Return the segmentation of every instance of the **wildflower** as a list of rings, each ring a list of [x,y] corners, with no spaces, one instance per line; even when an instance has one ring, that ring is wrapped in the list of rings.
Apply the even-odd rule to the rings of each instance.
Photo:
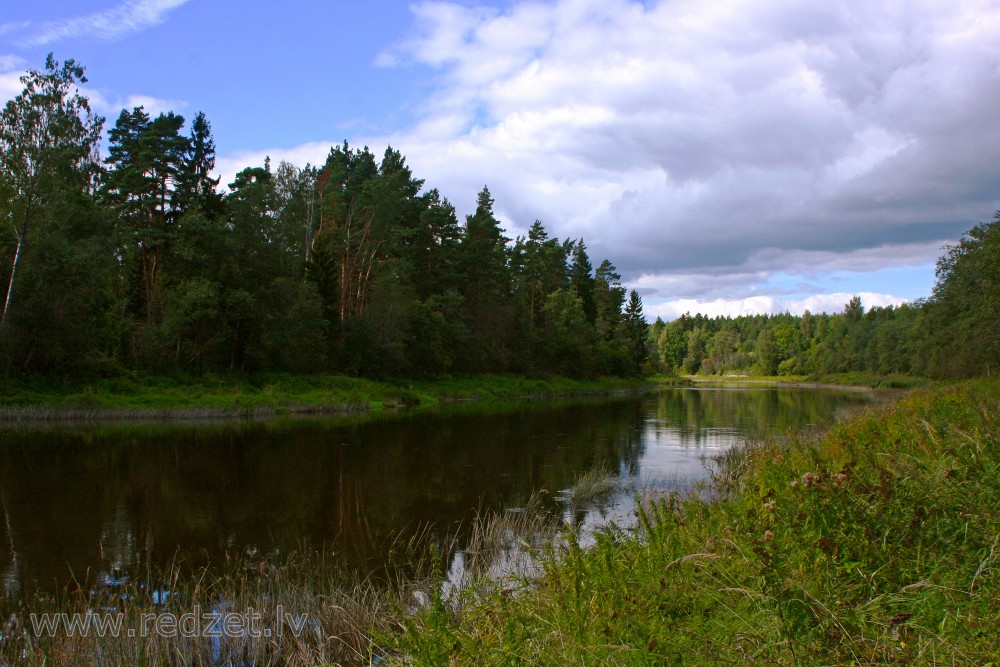
[[[767,541],[771,541],[774,537],[774,532],[771,530],[766,530],[764,534],[764,540]]]
[[[840,485],[846,482],[848,478],[847,474],[843,472],[838,472],[833,476],[833,480],[835,484]]]
[[[816,473],[811,472],[807,472],[802,476],[801,481],[803,486],[808,487],[815,486],[819,484],[820,480],[820,475]]]
[[[777,505],[776,501],[772,501],[765,504],[764,508],[769,511],[773,511],[776,509]]]

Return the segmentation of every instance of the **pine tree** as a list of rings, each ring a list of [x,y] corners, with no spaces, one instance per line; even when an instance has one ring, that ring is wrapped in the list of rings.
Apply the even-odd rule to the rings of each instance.
[[[511,307],[511,283],[508,269],[506,245],[507,241],[493,212],[494,200],[485,186],[477,198],[477,207],[475,213],[467,216],[459,251],[462,280],[461,291],[464,297],[467,316],[467,327],[474,345],[469,355],[474,370],[506,370],[510,362],[509,337],[518,337]]]
[[[176,188],[188,150],[188,140],[180,135],[184,118],[171,112],[151,120],[140,105],[130,112],[123,110],[109,136],[109,156],[105,161],[109,168],[101,190],[102,200],[115,211],[118,225],[119,252],[129,279],[137,274],[137,284],[132,289],[135,310],[145,317],[147,325],[153,325],[159,316],[158,301],[162,263],[172,227],[180,215],[179,203],[184,196],[178,196]]]
[[[595,283],[592,273],[592,266],[586,251],[586,246],[581,238],[573,244],[570,257],[571,261],[569,272],[570,282],[577,296],[581,301],[584,313],[588,322],[594,324],[596,320]]]
[[[643,308],[641,298],[635,290],[630,290],[629,300],[624,313],[624,333],[634,373],[639,374],[648,357],[648,325],[643,313]]]
[[[609,260],[605,259],[598,268],[595,274],[595,289],[594,294],[596,318],[595,325],[599,339],[606,341],[611,341],[617,332],[622,316],[622,309],[625,303],[625,289],[620,282],[621,276],[616,272],[616,268]]]
[[[215,144],[211,132],[211,127],[203,112],[199,112],[193,120],[190,133],[180,167],[177,179],[176,197],[177,207],[182,214],[196,207],[201,209],[207,217],[216,217],[221,213],[222,197],[217,191],[220,178],[210,176],[215,167]]]

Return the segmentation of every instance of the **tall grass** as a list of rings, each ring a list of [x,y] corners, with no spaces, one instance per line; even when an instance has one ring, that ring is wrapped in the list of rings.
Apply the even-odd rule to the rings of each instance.
[[[295,556],[279,561],[245,553],[218,568],[191,573],[175,567],[166,572],[133,579],[114,580],[111,584],[67,591],[57,596],[39,596],[18,602],[7,600],[0,640],[0,665],[294,665],[369,664],[378,652],[370,640],[372,628],[388,629],[409,589],[372,580],[357,581],[320,556]],[[91,627],[86,636],[61,629],[53,633],[39,632],[36,625],[42,614],[74,615],[107,614],[121,615],[120,631],[99,636]],[[245,622],[236,626],[237,632],[226,632],[222,623],[229,614],[246,614],[252,611],[261,615],[253,627]],[[179,623],[157,627],[154,618],[161,618],[170,613]],[[211,627],[213,617],[219,620],[217,627]]]
[[[534,573],[538,554],[556,537],[562,525],[562,519],[543,495],[536,494],[520,505],[501,512],[482,512],[473,521],[461,552],[461,572],[451,578],[454,591],[458,593],[484,583],[491,585],[501,579],[513,576],[528,577]]]
[[[540,573],[483,589],[459,609],[435,603],[401,620],[406,630],[384,637],[398,652],[400,664],[436,665],[577,664],[625,665],[704,664],[997,664],[1000,653],[1000,381],[982,380],[916,391],[896,405],[867,412],[835,427],[824,438],[756,443],[722,461],[713,497],[677,494],[640,503],[636,529],[607,528],[585,549],[572,531],[540,557]]]
[[[0,664],[57,665],[330,665],[334,664],[463,665],[549,664],[553,665],[850,664],[950,665],[1000,664],[1000,381],[989,379],[917,390],[896,405],[869,410],[834,427],[828,434],[751,443],[718,460],[712,492],[649,494],[637,500],[635,526],[610,525],[584,540],[548,499],[534,498],[517,511],[482,515],[474,523],[459,558],[452,558],[458,543],[425,533],[393,548],[405,561],[424,553],[405,580],[356,581],[318,555],[275,561],[248,553],[216,570],[182,574],[178,569],[128,582],[6,605],[0,637]],[[258,609],[265,627],[277,627],[282,619],[270,615],[280,605],[293,621],[304,619],[303,634],[229,640],[210,638],[36,636],[27,625],[30,612],[112,609],[123,612],[126,629],[140,623],[144,613]],[[577,480],[580,504],[600,492],[608,477],[597,473]]]
[[[617,489],[616,479],[605,465],[599,465],[578,475],[573,485],[567,492],[567,496],[574,509],[584,509],[602,501]]]

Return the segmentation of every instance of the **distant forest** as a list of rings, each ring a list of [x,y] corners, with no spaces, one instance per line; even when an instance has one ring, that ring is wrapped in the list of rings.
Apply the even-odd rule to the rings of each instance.
[[[83,68],[71,60],[60,64],[49,56],[44,70],[22,76],[23,92],[4,106],[0,124],[0,270],[3,304],[0,314],[0,364],[4,373],[112,374],[123,371],[182,372],[323,371],[375,376],[492,372],[553,373],[583,377],[639,374],[648,357],[648,328],[637,293],[627,297],[614,266],[607,259],[593,269],[584,241],[550,238],[540,221],[513,242],[503,235],[488,188],[479,193],[476,210],[460,225],[454,207],[436,190],[425,191],[398,152],[388,147],[380,159],[366,148],[334,147],[321,167],[265,164],[240,171],[223,195],[214,176],[215,149],[209,121],[200,112],[189,123],[173,112],[152,117],[141,107],[123,111],[107,134],[106,157],[98,154],[105,120],[93,114],[78,85],[86,81]]]
[[[0,116],[0,244],[0,374],[111,375],[122,372],[335,372],[377,377],[502,372],[588,377],[663,372],[703,373],[822,374],[853,371],[945,377],[996,373],[1000,348],[1000,219],[974,228],[940,260],[934,295],[917,304],[867,310],[856,297],[842,313],[715,318],[698,315],[647,325],[638,293],[627,294],[614,265],[606,259],[594,269],[582,239],[556,240],[536,220],[526,236],[508,240],[493,213],[493,198],[484,186],[475,211],[460,224],[453,206],[436,190],[425,191],[399,152],[387,147],[380,159],[367,148],[333,147],[323,166],[263,165],[242,170],[223,194],[214,176],[215,149],[209,121],[200,112],[189,123],[173,112],[152,117],[141,107],[123,111],[107,134],[107,156],[99,154],[105,120],[93,114],[78,86],[86,81],[83,68],[71,60],[59,64],[49,56],[44,70],[27,72],[22,93],[7,103]]]
[[[976,226],[938,260],[935,287],[930,298],[899,306],[875,307],[866,311],[860,297],[854,296],[840,314],[805,314],[801,317],[788,314],[712,318],[686,314],[668,324],[658,319],[651,327],[650,343],[656,351],[654,358],[667,369],[688,374],[822,375],[857,372],[886,376],[897,374],[937,378],[995,375],[1000,369],[1000,210],[991,223]]]

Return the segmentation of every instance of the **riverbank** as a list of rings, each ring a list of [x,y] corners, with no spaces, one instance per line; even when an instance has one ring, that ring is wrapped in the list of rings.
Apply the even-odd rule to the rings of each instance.
[[[895,374],[883,375],[860,372],[815,375],[799,375],[759,376],[747,374],[700,375],[686,375],[679,378],[665,378],[664,382],[668,385],[681,381],[685,381],[691,384],[739,384],[812,387],[834,386],[873,389],[910,389],[929,385],[933,380],[916,376]]]
[[[512,659],[535,664],[986,664],[1000,660],[1000,516],[989,509],[1000,506],[1000,381],[988,379],[916,390],[896,404],[873,410],[838,425],[817,442],[799,438],[750,446],[724,457],[715,476],[712,495],[644,500],[636,530],[607,529],[590,549],[582,549],[572,534],[540,556],[540,576],[493,580],[454,600],[439,598],[402,622],[406,630],[382,636],[402,664],[505,664]]]
[[[0,664],[166,664],[180,658],[184,664],[374,664],[422,665],[535,664],[987,664],[1000,658],[1000,517],[990,510],[1000,505],[1000,382],[996,379],[918,389],[894,405],[877,407],[837,425],[826,434],[750,445],[719,460],[711,483],[692,496],[645,494],[635,528],[609,528],[583,539],[564,532],[563,516],[532,505],[476,520],[472,538],[463,543],[466,588],[455,590],[448,567],[456,545],[426,533],[392,547],[408,573],[403,578],[360,578],[342,570],[335,554],[296,556],[250,551],[193,574],[182,562],[168,571],[130,580],[109,565],[105,585],[21,600],[9,597],[0,608],[8,622],[0,629]],[[145,618],[176,618],[197,609],[217,618],[227,610],[263,611],[262,627],[286,632],[269,638],[245,634],[222,642],[203,636],[140,634]],[[130,637],[38,635],[28,613],[80,613],[119,608]],[[608,492],[600,475],[579,480],[572,497]],[[493,562],[516,560],[534,554],[520,575],[497,575]]]
[[[265,418],[283,415],[345,413],[461,401],[498,401],[522,398],[551,398],[605,395],[643,391],[651,385],[647,381],[631,378],[608,378],[581,380],[559,377],[532,378],[503,374],[380,381],[326,374],[296,375],[275,373],[227,377],[212,374],[198,377],[142,375],[95,380],[87,382],[46,378],[7,379],[0,383],[0,422],[93,419],[133,420],[160,420],[246,417]]]

